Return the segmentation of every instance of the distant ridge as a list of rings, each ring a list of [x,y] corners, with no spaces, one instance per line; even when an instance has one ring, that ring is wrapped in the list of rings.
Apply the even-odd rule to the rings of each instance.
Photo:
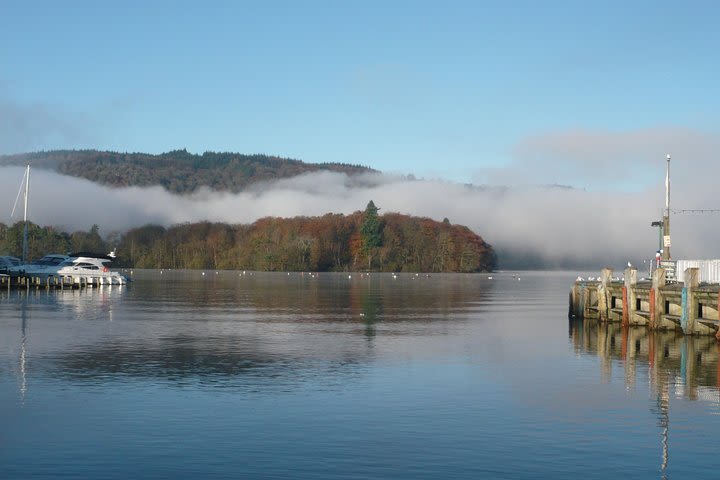
[[[91,150],[60,150],[0,156],[0,165],[24,165],[29,162],[33,167],[55,171],[65,175],[84,178],[100,184],[115,187],[142,186],[161,186],[172,193],[183,194],[192,193],[203,186],[218,191],[238,192],[257,182],[291,177],[305,173],[320,171],[340,172],[352,175],[377,171],[364,166],[339,163],[308,163],[298,160],[260,154],[251,155],[228,152],[206,152],[201,155],[189,153],[184,149],[155,155],[143,153],[126,153]]]

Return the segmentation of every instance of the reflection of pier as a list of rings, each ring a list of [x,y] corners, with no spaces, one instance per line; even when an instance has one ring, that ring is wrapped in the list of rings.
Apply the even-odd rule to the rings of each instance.
[[[679,331],[668,331],[652,330],[639,326],[625,327],[618,323],[593,320],[571,319],[569,333],[575,352],[595,355],[599,358],[602,377],[609,381],[612,377],[612,369],[616,367],[623,368],[625,386],[634,388],[638,380],[638,372],[647,372],[647,378],[653,397],[651,409],[656,415],[660,432],[660,471],[662,479],[666,479],[669,459],[670,403],[672,393],[677,398],[707,401],[720,406],[720,361],[720,346],[713,336],[688,336]]]
[[[626,386],[634,386],[637,380],[637,371],[647,369],[650,385],[659,391],[663,390],[672,382],[677,396],[681,396],[692,400],[703,399],[720,402],[717,389],[720,377],[719,346],[715,338],[706,336],[687,336],[675,331],[655,331],[640,327],[624,327],[616,323],[602,323],[590,320],[570,320],[570,335],[576,352],[595,354],[600,359],[603,378],[610,378],[614,361],[618,360],[623,361]]]
[[[48,276],[44,277],[23,275],[8,275],[2,274],[0,277],[0,290],[23,289],[57,289],[61,290],[70,289],[80,289],[105,285],[121,285],[106,276],[76,275]]]

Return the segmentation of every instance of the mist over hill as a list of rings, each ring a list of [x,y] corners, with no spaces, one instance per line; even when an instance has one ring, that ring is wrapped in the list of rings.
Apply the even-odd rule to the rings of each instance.
[[[160,186],[172,193],[187,194],[204,187],[217,191],[226,191],[236,193],[254,184],[282,178],[289,178],[306,173],[324,171],[344,173],[350,176],[377,171],[367,167],[338,163],[312,164],[298,160],[259,154],[251,155],[227,152],[206,152],[201,155],[189,153],[184,149],[155,155],[143,153],[126,153],[91,150],[60,150],[0,156],[0,165],[22,166],[28,164],[35,168],[47,169],[69,176],[87,179],[99,184],[117,188],[134,186],[143,187]]]
[[[465,184],[435,179],[417,179],[355,167],[340,171],[295,161],[276,171],[292,176],[264,178],[245,184],[228,180],[214,186],[209,184],[204,174],[217,177],[241,159],[217,161],[217,171],[204,166],[213,165],[213,154],[193,155],[184,153],[178,167],[195,185],[183,184],[183,194],[175,193],[162,184],[149,181],[161,174],[151,169],[178,176],[169,157],[146,155],[149,186],[108,186],[89,179],[60,173],[63,162],[62,151],[49,156],[44,153],[0,157],[0,221],[9,226],[23,217],[9,217],[24,172],[20,166],[1,166],[10,163],[24,164],[29,158],[34,166],[31,177],[30,219],[37,224],[61,227],[66,231],[86,230],[96,223],[102,235],[129,230],[146,224],[171,225],[206,221],[233,224],[250,224],[264,217],[322,216],[328,213],[352,214],[373,198],[383,214],[393,212],[441,221],[447,217],[453,224],[466,225],[494,247],[500,269],[557,268],[598,270],[605,266],[621,267],[629,261],[640,267],[652,258],[658,246],[658,231],[649,224],[661,217],[664,200],[664,170],[659,168],[652,185],[624,191],[613,185],[594,189],[574,188],[566,181],[542,185],[532,184],[536,172],[512,167],[514,183],[494,186]],[[716,213],[702,214],[673,214],[673,258],[719,258],[720,233]],[[698,156],[678,163],[673,178],[673,204],[685,209],[714,207],[713,184],[715,175],[698,175],[694,172],[714,172],[718,169],[710,156]],[[101,154],[100,165],[111,165],[116,154]],[[315,170],[293,175],[293,169],[308,166]],[[133,170],[133,165],[118,163],[114,168]]]

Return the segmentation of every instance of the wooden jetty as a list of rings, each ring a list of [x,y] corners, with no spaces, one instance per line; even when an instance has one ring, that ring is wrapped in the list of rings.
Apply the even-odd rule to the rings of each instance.
[[[577,279],[570,294],[569,316],[584,319],[592,319],[602,322],[618,322],[625,326],[644,326],[653,330],[677,330],[689,335],[714,335],[720,340],[719,326],[720,322],[719,312],[720,284],[700,284],[699,279],[699,272],[697,268],[685,269],[684,283],[674,283],[666,281],[666,271],[661,267],[653,272],[651,280],[637,280],[637,268],[625,268],[623,280],[613,279],[613,269],[606,268],[602,270],[600,278],[591,280]]]
[[[2,274],[0,277],[0,290],[25,289],[38,289],[42,288],[49,289],[81,289],[106,285],[120,285],[111,282],[109,278],[100,276],[74,275],[41,277],[21,275],[8,275]]]

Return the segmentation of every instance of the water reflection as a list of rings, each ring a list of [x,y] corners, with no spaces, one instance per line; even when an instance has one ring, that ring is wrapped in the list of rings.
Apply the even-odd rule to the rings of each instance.
[[[215,312],[241,309],[248,312],[260,311],[266,314],[283,314],[315,318],[334,317],[357,317],[373,315],[376,320],[393,321],[430,313],[448,315],[464,310],[468,304],[482,300],[495,285],[491,282],[482,282],[482,277],[477,275],[447,275],[439,274],[430,276],[407,274],[393,276],[389,274],[301,273],[297,272],[285,273],[256,272],[251,275],[230,271],[223,271],[203,276],[194,271],[165,271],[160,281],[156,271],[138,271],[135,276],[133,295],[137,300],[160,304],[181,305],[196,308],[210,308]]]
[[[650,386],[652,401],[651,409],[656,416],[660,433],[661,460],[660,465],[661,478],[666,479],[669,459],[670,403],[671,397],[707,401],[716,406],[720,405],[720,364],[719,359],[720,345],[713,336],[689,336],[673,331],[655,331],[642,327],[623,327],[619,324],[582,320],[570,320],[570,336],[575,353],[595,355],[600,359],[601,377],[607,381],[612,379],[612,370],[616,365],[624,369],[624,381],[627,388],[634,388],[639,375],[644,373]]]
[[[365,274],[277,274],[265,273],[243,276],[235,272],[220,272],[201,277],[195,272],[164,272],[161,280],[156,272],[145,272],[128,288],[110,287],[77,291],[37,290],[10,292],[3,300],[6,307],[21,310],[22,353],[29,338],[33,336],[36,344],[31,373],[48,378],[97,383],[143,381],[257,389],[284,387],[322,378],[332,382],[360,375],[374,359],[377,336],[431,337],[448,335],[450,326],[472,321],[483,308],[494,285],[477,276],[438,275],[432,276]],[[32,335],[25,328],[29,318],[36,322]],[[24,365],[21,378],[28,378]]]
[[[31,319],[36,318],[43,320],[50,314],[59,313],[73,320],[87,320],[100,319],[112,321],[114,308],[122,293],[122,286],[108,286],[89,289],[77,290],[51,290],[35,288],[24,290],[3,290],[0,294],[0,301],[3,307],[2,314],[5,321],[1,327],[7,348],[17,353],[11,369],[16,374],[21,405],[25,403],[33,370],[43,362],[31,355]],[[43,356],[43,342],[35,342],[34,350],[39,350]],[[19,341],[11,339],[14,329],[19,327]],[[38,332],[34,334],[47,338],[47,332]],[[61,336],[52,337],[61,340]],[[13,327],[8,322],[18,326]]]
[[[602,378],[610,381],[612,374],[612,370],[619,359],[624,372],[624,380],[627,387],[631,388],[635,386],[638,376],[638,370],[645,371],[649,382],[654,390],[662,390],[669,385],[675,396],[695,400],[700,399],[720,404],[718,389],[720,374],[719,354],[720,346],[713,336],[687,336],[675,331],[655,331],[640,327],[623,328],[617,323],[601,323],[590,321],[570,320],[570,337],[576,353],[596,355],[600,360]]]
[[[19,361],[20,383],[20,387],[19,387],[21,398],[21,402],[24,403],[25,397],[27,390],[27,311],[26,302],[24,299],[21,305],[21,339]]]

